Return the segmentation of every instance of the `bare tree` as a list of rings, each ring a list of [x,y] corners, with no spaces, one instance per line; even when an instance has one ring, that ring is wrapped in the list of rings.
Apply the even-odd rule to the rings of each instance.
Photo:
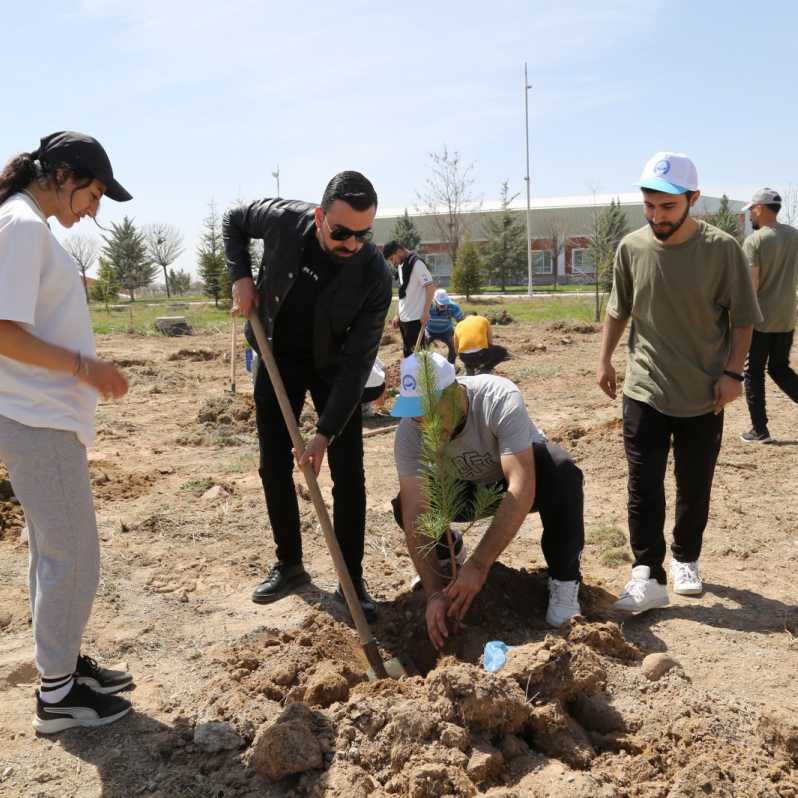
[[[441,241],[445,242],[453,265],[456,259],[458,248],[464,232],[463,212],[469,206],[479,206],[477,200],[472,193],[474,163],[464,165],[457,150],[450,155],[445,145],[441,153],[430,153],[432,175],[426,179],[424,190],[416,192],[419,203],[417,209],[432,216]]]
[[[156,264],[162,269],[167,293],[167,297],[171,297],[168,268],[179,256],[183,251],[183,241],[182,236],[178,229],[168,224],[162,223],[155,223],[145,228],[145,236],[148,254],[152,263]]]
[[[782,221],[786,224],[793,226],[798,226],[798,185],[790,183],[782,194],[782,208],[781,213],[782,217]]]
[[[87,302],[89,302],[89,293],[86,274],[96,259],[99,251],[99,242],[92,237],[79,234],[75,234],[67,238],[64,242],[64,247],[76,262],[81,273]]]

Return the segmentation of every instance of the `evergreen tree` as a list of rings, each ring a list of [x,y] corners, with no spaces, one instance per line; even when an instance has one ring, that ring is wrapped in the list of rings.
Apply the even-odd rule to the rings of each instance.
[[[416,250],[421,240],[420,236],[413,221],[409,216],[406,208],[403,216],[398,219],[390,236],[390,240],[396,240],[404,247],[408,250]]]
[[[101,302],[106,305],[106,310],[109,310],[109,302],[117,298],[120,287],[115,271],[109,261],[101,255],[98,260],[98,271],[96,280],[91,289],[91,297],[93,301]]]
[[[419,388],[423,410],[421,425],[422,450],[421,455],[421,489],[427,508],[416,520],[417,533],[428,540],[422,544],[422,554],[444,539],[450,550],[451,573],[443,575],[455,579],[457,575],[457,568],[451,524],[457,518],[472,514],[473,520],[463,534],[478,520],[491,513],[501,499],[501,490],[495,485],[478,485],[475,490],[471,508],[466,507],[465,492],[466,485],[461,479],[455,463],[449,432],[463,419],[458,399],[458,384],[451,385],[441,394],[437,394],[431,355],[428,350],[421,350],[415,354],[419,361]]]
[[[452,277],[452,287],[455,292],[465,294],[468,301],[472,295],[480,292],[481,287],[481,278],[480,269],[481,263],[479,254],[475,245],[467,233],[463,244],[459,247]]]
[[[159,267],[151,262],[147,249],[145,237],[135,226],[132,220],[125,215],[121,224],[111,223],[112,229],[111,235],[103,237],[105,243],[102,254],[109,262],[120,286],[129,293],[131,301],[135,301],[135,291],[151,284],[157,275]]]
[[[176,270],[172,268],[168,274],[168,286],[172,294],[179,295],[185,294],[190,290],[191,280],[191,275],[182,269]]]
[[[231,287],[224,254],[221,223],[215,204],[212,200],[209,205],[209,213],[203,222],[204,227],[198,252],[198,271],[203,284],[203,292],[208,296],[213,298],[217,308],[220,300],[227,301],[231,296]]]
[[[490,216],[484,224],[488,239],[485,252],[484,269],[487,280],[493,285],[499,285],[502,292],[506,290],[507,284],[513,281],[519,273],[527,269],[526,248],[527,241],[524,223],[509,207],[517,195],[509,196],[508,180],[502,184],[501,195],[501,216]]]
[[[588,246],[597,274],[597,280],[601,289],[607,291],[611,289],[613,268],[615,253],[621,240],[628,233],[628,227],[625,215],[620,205],[620,201],[612,200],[609,206],[594,213],[593,228]]]
[[[742,232],[738,216],[729,206],[730,201],[727,195],[723,193],[719,208],[717,212],[705,215],[705,221],[710,224],[733,236],[736,240],[740,241],[742,237]]]

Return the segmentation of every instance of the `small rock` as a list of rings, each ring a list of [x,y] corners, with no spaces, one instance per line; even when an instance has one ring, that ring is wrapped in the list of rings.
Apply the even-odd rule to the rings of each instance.
[[[0,776],[0,780],[4,780],[8,778],[13,772],[13,767],[10,766],[5,768]]]
[[[655,653],[646,656],[643,660],[641,669],[644,676],[651,681],[656,681],[674,667],[681,667],[677,660],[664,653]]]
[[[214,753],[225,750],[236,750],[244,745],[244,741],[228,723],[219,721],[199,722],[195,728],[193,739],[194,745],[207,753]]]
[[[328,707],[335,702],[346,701],[349,696],[349,685],[344,675],[331,663],[321,663],[314,673],[307,682],[304,699],[307,704]]]
[[[314,727],[315,713],[303,704],[293,704],[285,710],[277,721],[262,730],[254,744],[253,765],[258,773],[272,781],[278,781],[288,775],[300,773],[313,769],[322,769],[324,762],[322,748]]]
[[[211,502],[223,500],[229,497],[230,493],[221,485],[214,485],[205,492],[202,496],[202,500],[206,502]]]
[[[505,760],[511,760],[529,753],[529,747],[525,741],[516,735],[512,734],[508,734],[503,739],[501,745],[501,751]]]
[[[286,687],[293,684],[297,675],[297,669],[295,664],[291,662],[279,663],[269,674],[271,681],[278,685]]]
[[[468,731],[461,727],[451,723],[443,723],[440,728],[440,740],[443,745],[449,748],[457,749],[465,752],[470,745],[470,736]]]
[[[0,611],[0,629],[4,629],[9,626],[12,620],[12,616],[10,612],[6,611]]]
[[[21,528],[19,539],[19,542],[26,545],[29,541],[29,531],[27,525],[26,525]]]
[[[485,781],[499,774],[502,770],[504,766],[504,758],[501,752],[484,742],[479,742],[474,745],[472,754],[468,762],[466,769],[468,776],[476,783]]]

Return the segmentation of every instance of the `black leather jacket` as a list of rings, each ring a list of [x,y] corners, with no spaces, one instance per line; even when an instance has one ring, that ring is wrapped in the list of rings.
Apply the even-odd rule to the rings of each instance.
[[[326,285],[315,306],[314,361],[319,376],[331,385],[331,394],[316,428],[331,439],[341,432],[354,411],[359,408],[361,395],[377,354],[391,300],[392,280],[388,267],[380,251],[369,242],[340,269],[338,275]],[[249,245],[252,238],[263,239],[264,252],[256,285],[261,300],[259,310],[270,344],[273,339],[275,320],[282,304],[298,276],[304,248],[315,232],[314,211],[317,206],[300,201],[266,199],[231,209],[223,217],[223,234],[226,260],[231,281],[253,276]],[[247,341],[258,351],[251,328],[246,324]]]

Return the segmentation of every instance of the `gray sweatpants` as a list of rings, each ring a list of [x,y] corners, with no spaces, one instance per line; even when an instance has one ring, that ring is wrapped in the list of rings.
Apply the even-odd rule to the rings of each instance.
[[[36,665],[42,676],[51,677],[70,674],[74,671],[84,629],[88,620],[99,580],[99,543],[87,459],[86,449],[73,432],[25,426],[0,415],[0,458],[8,468],[11,484],[24,510],[29,532],[29,578]]]

